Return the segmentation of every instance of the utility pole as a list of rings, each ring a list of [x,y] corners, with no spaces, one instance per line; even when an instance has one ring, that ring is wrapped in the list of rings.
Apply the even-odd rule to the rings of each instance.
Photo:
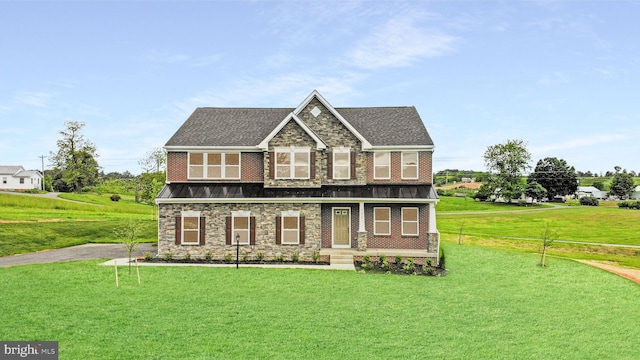
[[[42,158],[41,159],[41,167],[43,179],[41,184],[40,185],[40,190],[45,190],[44,187],[44,160],[45,156],[43,155],[42,155],[38,157]]]

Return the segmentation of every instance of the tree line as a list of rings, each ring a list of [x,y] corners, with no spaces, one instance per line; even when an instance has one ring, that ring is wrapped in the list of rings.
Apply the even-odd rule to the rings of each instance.
[[[57,152],[51,152],[49,157],[51,170],[45,170],[45,190],[60,192],[75,192],[79,193],[88,191],[107,192],[117,192],[134,194],[137,202],[152,203],[158,193],[163,187],[166,177],[166,155],[162,149],[156,148],[148,151],[139,163],[143,170],[141,174],[136,176],[127,171],[123,173],[113,172],[106,174],[102,171],[97,160],[98,156],[95,145],[84,137],[83,130],[86,124],[79,121],[66,121],[64,129],[59,132],[61,138],[56,142]]]
[[[508,140],[504,143],[489,146],[483,156],[486,167],[489,173],[488,179],[479,190],[475,197],[484,200],[501,198],[508,202],[514,199],[519,199],[524,195],[534,200],[551,199],[561,196],[571,195],[575,193],[578,187],[578,173],[573,166],[569,166],[565,160],[554,157],[547,157],[538,161],[532,173],[525,177],[524,173],[531,169],[531,155],[528,150],[526,142],[518,139],[514,140]],[[627,199],[634,192],[634,185],[633,176],[616,165],[609,193],[622,199]],[[594,182],[594,186],[598,185],[601,191],[604,187],[604,182]]]

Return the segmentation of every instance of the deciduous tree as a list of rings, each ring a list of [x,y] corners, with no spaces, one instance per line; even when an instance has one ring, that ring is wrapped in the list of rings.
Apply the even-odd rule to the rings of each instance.
[[[530,181],[532,182],[528,182],[525,192],[526,196],[531,197],[533,201],[539,201],[543,199],[547,196],[547,191],[543,186],[538,183],[534,181]]]
[[[611,185],[610,190],[611,195],[618,196],[622,198],[627,198],[633,193],[634,189],[634,184],[633,179],[630,174],[622,173],[615,174]]]
[[[68,188],[76,192],[81,192],[83,187],[94,184],[98,176],[99,167],[95,158],[97,157],[95,145],[91,142],[85,139],[82,133],[85,123],[77,121],[65,121],[65,129],[59,132],[63,137],[57,141],[58,150],[56,153],[50,152],[50,159],[54,168],[54,173],[60,174],[60,180],[64,182]]]
[[[565,160],[552,157],[548,157],[538,161],[533,173],[528,176],[527,183],[536,182],[546,189],[548,198],[552,199],[556,196],[561,196],[573,194],[576,192],[578,185],[578,179],[574,167],[567,165]]]
[[[489,146],[484,154],[485,165],[490,173],[490,178],[488,184],[492,192],[508,201],[518,197],[524,193],[524,187],[521,181],[524,172],[530,168],[530,164],[531,156],[526,147],[526,143],[522,140],[507,140],[506,143]]]
[[[164,170],[167,162],[166,153],[160,148],[155,148],[148,151],[145,155],[138,163],[142,168],[144,172],[149,173],[158,173]]]

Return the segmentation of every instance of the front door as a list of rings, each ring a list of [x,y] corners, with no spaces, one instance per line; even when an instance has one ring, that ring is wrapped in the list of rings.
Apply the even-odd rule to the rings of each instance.
[[[350,248],[350,208],[332,208],[333,218],[333,247],[339,248],[341,247],[346,248]]]

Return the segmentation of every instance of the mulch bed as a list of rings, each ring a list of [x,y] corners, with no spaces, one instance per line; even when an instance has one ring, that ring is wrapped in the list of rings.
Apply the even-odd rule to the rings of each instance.
[[[440,267],[428,265],[421,265],[409,262],[393,262],[383,261],[385,262],[377,261],[354,261],[356,270],[368,273],[381,273],[405,275],[437,276],[446,276],[446,270]]]
[[[151,259],[138,258],[138,262],[155,263],[198,264],[224,264],[231,265],[236,263],[235,258],[231,261],[210,259],[212,260],[198,259],[167,259],[155,257]],[[256,260],[245,260],[247,261],[240,260],[238,265],[249,264],[281,265],[330,265],[329,261],[320,260],[316,262],[308,261],[296,261],[298,262],[288,261],[264,260],[260,261]]]

